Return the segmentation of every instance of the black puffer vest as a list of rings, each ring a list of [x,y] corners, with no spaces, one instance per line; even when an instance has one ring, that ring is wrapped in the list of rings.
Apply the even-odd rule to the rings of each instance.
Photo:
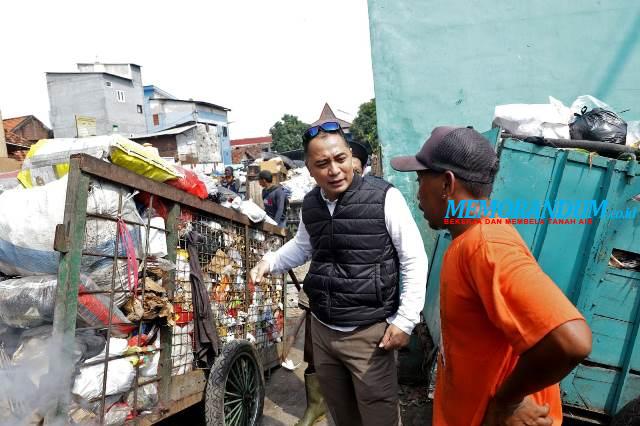
[[[301,217],[310,236],[313,253],[309,271],[304,281],[304,288],[309,298],[311,311],[323,322],[338,326],[356,326],[372,324],[383,320],[395,313],[399,305],[399,263],[398,256],[386,227],[384,210],[386,193],[392,185],[381,179],[369,176],[362,178],[356,174],[349,189],[340,196],[332,217],[318,187],[305,196]]]

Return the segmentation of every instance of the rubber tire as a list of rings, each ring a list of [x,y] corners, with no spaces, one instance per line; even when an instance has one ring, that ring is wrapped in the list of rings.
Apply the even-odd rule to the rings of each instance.
[[[640,426],[640,398],[631,401],[624,406],[613,418],[611,422],[610,426]]]
[[[263,413],[265,392],[265,383],[262,366],[260,359],[254,346],[246,340],[236,340],[224,345],[221,353],[216,359],[211,369],[208,379],[205,395],[205,420],[207,426],[225,426],[224,411],[224,397],[227,378],[231,368],[237,358],[243,354],[247,354],[255,361],[258,371],[258,401],[257,414],[254,421],[247,426],[259,425]]]

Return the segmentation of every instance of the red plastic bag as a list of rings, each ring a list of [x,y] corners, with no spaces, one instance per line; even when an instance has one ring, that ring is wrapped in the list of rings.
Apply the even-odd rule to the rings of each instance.
[[[168,209],[166,205],[159,196],[155,196],[153,200],[153,205],[150,206],[150,199],[151,197],[149,193],[145,192],[141,192],[135,196],[135,200],[141,203],[146,207],[151,207],[155,210],[157,215],[163,218],[166,222],[168,215]]]
[[[109,314],[110,300],[109,295],[93,293],[87,294],[81,294],[87,291],[91,291],[98,288],[94,285],[88,283],[85,285],[79,284],[78,306],[77,310],[78,316],[86,325],[93,327],[108,327],[109,323],[109,319],[111,316],[112,336],[117,337],[126,337],[135,329],[135,325],[131,323],[115,304],[113,306],[113,311]]]
[[[208,192],[205,185],[197,176],[193,171],[174,165],[174,168],[185,176],[184,178],[172,179],[164,182],[176,188],[196,196],[202,199],[206,199],[208,196]]]

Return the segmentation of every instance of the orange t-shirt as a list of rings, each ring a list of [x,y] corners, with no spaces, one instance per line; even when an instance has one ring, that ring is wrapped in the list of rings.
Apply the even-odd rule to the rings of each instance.
[[[434,426],[472,426],[481,424],[489,401],[516,365],[519,355],[533,346],[551,331],[566,322],[584,318],[539,266],[522,239],[513,226],[505,224],[482,224],[475,225],[453,240],[444,256],[441,275],[440,297],[441,333],[441,354],[439,358],[434,406]],[[562,412],[559,388],[557,384],[531,395],[538,404],[549,403],[554,425],[562,424]]]

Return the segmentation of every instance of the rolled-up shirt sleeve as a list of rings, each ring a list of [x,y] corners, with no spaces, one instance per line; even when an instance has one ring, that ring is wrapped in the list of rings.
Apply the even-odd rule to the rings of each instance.
[[[294,238],[289,241],[276,251],[265,254],[263,260],[269,264],[271,273],[281,273],[304,264],[311,258],[312,252],[312,248],[309,235],[302,220],[301,214],[298,230]]]
[[[387,230],[398,253],[402,280],[399,310],[386,320],[390,323],[395,325],[407,334],[411,334],[415,326],[420,320],[420,313],[424,306],[428,268],[428,261],[422,238],[417,225],[404,198],[397,188],[389,188],[385,200],[385,218]]]

